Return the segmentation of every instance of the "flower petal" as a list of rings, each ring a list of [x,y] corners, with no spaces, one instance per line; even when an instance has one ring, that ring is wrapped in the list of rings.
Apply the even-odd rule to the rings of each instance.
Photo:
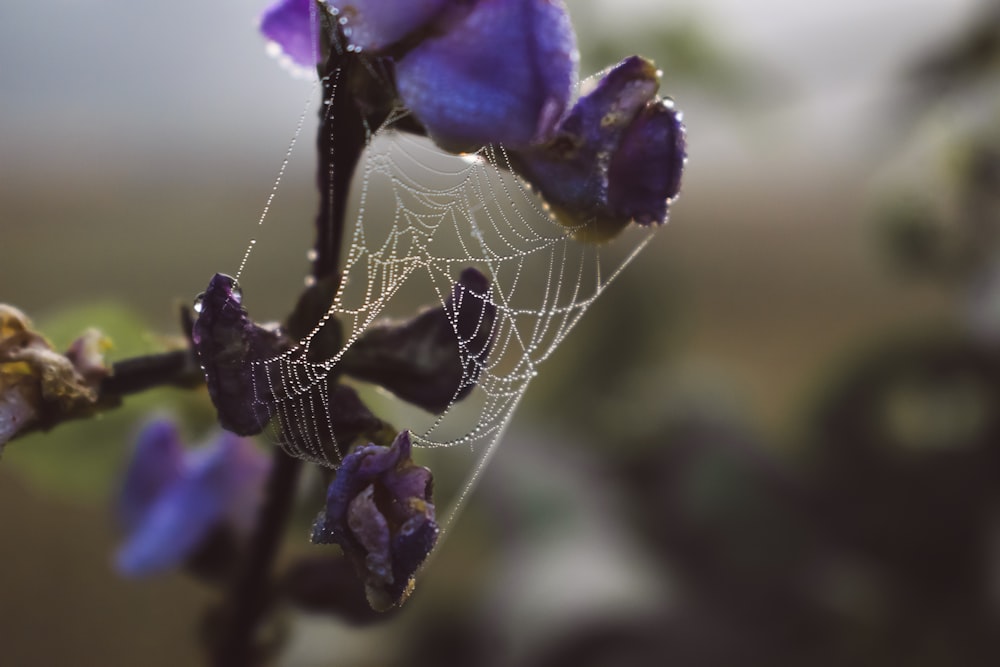
[[[228,433],[222,433],[217,441],[205,448],[191,452],[185,456],[180,474],[166,487],[153,475],[148,475],[154,487],[161,485],[148,509],[131,528],[128,538],[117,554],[117,568],[128,576],[146,575],[179,566],[198,549],[213,529],[225,522],[239,533],[248,531],[257,510],[269,464],[265,456],[256,450],[250,442]],[[150,433],[148,442],[168,442],[172,435],[167,429]],[[146,449],[173,450],[173,446],[147,444]],[[144,459],[143,470],[149,464],[153,459]],[[132,480],[137,483],[141,475]]]
[[[279,0],[275,4],[268,8],[261,17],[260,28],[261,33],[274,44],[296,64],[305,67],[314,67],[317,63],[321,52],[319,41],[321,32],[316,5],[313,0]]]
[[[314,524],[312,539],[313,543],[335,543],[340,545],[364,581],[369,602],[373,609],[383,610],[402,603],[413,589],[415,573],[435,545],[439,532],[431,500],[433,483],[430,471],[415,465],[410,458],[411,444],[408,431],[402,431],[389,448],[370,444],[358,448],[345,458],[328,490],[327,505]]]
[[[686,156],[685,131],[680,115],[669,100],[660,100],[646,106],[627,128],[609,166],[608,179],[608,206],[615,214],[644,225],[665,223],[669,204],[679,193],[681,177]]]
[[[683,127],[671,104],[656,97],[660,74],[650,61],[634,55],[608,71],[593,90],[579,99],[554,132],[553,138],[545,145],[511,153],[515,167],[544,197],[559,221],[575,230],[576,237],[582,240],[602,241],[613,237],[634,219],[645,224],[665,221],[668,200],[676,196],[685,156]]]
[[[419,43],[396,64],[399,95],[441,148],[455,152],[473,151],[488,143],[502,143],[509,147],[527,146],[545,140],[568,104],[575,83],[578,58],[573,31],[562,0],[481,0],[464,12],[450,12],[437,25],[439,31]]]
[[[183,475],[184,461],[184,450],[178,430],[172,421],[165,419],[158,419],[147,424],[138,435],[134,452],[127,468],[118,501],[118,515],[124,527],[131,531],[141,523],[158,498]]]

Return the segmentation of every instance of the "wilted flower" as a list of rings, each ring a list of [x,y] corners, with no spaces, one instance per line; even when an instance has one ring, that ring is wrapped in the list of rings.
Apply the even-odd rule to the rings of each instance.
[[[118,515],[126,534],[126,540],[117,553],[116,564],[122,573],[133,576],[151,574],[181,565],[196,553],[215,529],[229,529],[238,537],[248,533],[261,499],[263,485],[270,461],[247,440],[224,431],[211,443],[198,449],[185,450],[176,427],[169,420],[156,420],[147,425],[138,436],[135,452],[126,472],[117,505]]]
[[[413,590],[415,573],[432,549],[439,534],[432,497],[433,478],[429,469],[414,464],[411,458],[410,432],[402,431],[389,447],[368,444],[357,448],[345,457],[328,489],[326,506],[314,523],[312,541],[319,544],[337,543],[363,578],[369,603],[375,610],[384,610],[403,602]]]

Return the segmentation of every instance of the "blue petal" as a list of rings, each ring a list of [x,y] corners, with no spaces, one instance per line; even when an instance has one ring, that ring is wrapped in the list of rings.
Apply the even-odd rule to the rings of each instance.
[[[156,501],[168,487],[181,477],[183,465],[183,448],[177,428],[170,420],[158,419],[147,424],[138,435],[134,453],[126,471],[117,503],[117,511],[123,526],[129,531],[140,524]]]
[[[358,448],[345,458],[329,488],[326,510],[321,512],[314,525],[312,539],[313,543],[337,543],[362,575],[369,603],[375,610],[384,610],[403,602],[412,590],[416,572],[434,547],[440,531],[435,519],[435,508],[431,499],[433,484],[431,472],[414,464],[410,457],[411,443],[408,431],[402,431],[388,448],[371,444]]]
[[[644,225],[665,223],[667,217],[669,202],[679,194],[681,176],[686,157],[685,132],[680,115],[668,100],[661,100],[644,108],[628,127],[609,165],[608,178],[608,207],[617,215]]]
[[[211,446],[188,454],[182,474],[159,495],[140,523],[136,526],[116,556],[117,567],[124,574],[134,576],[151,574],[181,565],[198,547],[213,527],[226,520],[239,532],[247,530],[258,505],[268,466],[266,458],[254,449],[250,442],[224,432]]]
[[[313,67],[317,64],[320,52],[319,39],[321,32],[316,6],[313,0],[279,0],[275,4],[268,8],[261,17],[260,29],[262,34],[275,44],[298,65],[305,67]]]
[[[526,146],[546,139],[568,104],[575,82],[578,58],[573,30],[564,6],[559,0],[480,0],[463,17],[451,18],[439,33],[422,41],[396,64],[398,88],[402,101],[417,117],[434,140],[445,149],[457,152],[474,150],[488,143],[502,143],[510,147]]]
[[[684,132],[679,115],[669,102],[656,98],[660,75],[651,61],[632,56],[609,70],[592,91],[578,100],[556,129],[550,142],[544,145],[513,152],[511,156],[516,168],[543,196],[560,222],[574,229],[575,236],[581,240],[602,241],[611,238],[633,220],[644,224],[664,222],[668,203],[677,194],[685,157]]]
[[[180,566],[196,549],[203,539],[222,517],[226,506],[225,490],[211,478],[214,471],[206,470],[199,474],[186,477],[169,488],[156,502],[141,525],[133,532],[117,554],[117,567],[124,575],[139,576],[151,574]]]

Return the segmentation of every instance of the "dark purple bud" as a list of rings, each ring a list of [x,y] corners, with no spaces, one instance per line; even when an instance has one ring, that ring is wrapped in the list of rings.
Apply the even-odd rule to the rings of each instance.
[[[416,30],[422,28],[444,8],[450,5],[461,5],[465,3],[448,0],[407,0],[403,4],[397,0],[331,0],[327,3],[336,9],[338,18],[343,21],[343,33],[349,44],[368,51],[380,51],[392,45]]]
[[[608,175],[608,206],[616,215],[633,220],[642,225],[661,224],[667,219],[669,202],[679,194],[683,165],[686,159],[685,132],[680,115],[669,100],[659,100],[646,106],[628,127],[610,163]]]
[[[318,41],[321,34],[317,12],[319,11],[314,0],[280,0],[268,8],[261,17],[260,30],[263,35],[297,65],[303,67],[315,67],[321,52]]]
[[[452,152],[473,151],[488,143],[501,143],[511,148],[524,147],[545,141],[564,112],[575,86],[578,58],[574,33],[562,0],[480,0],[470,5],[458,3],[439,17],[429,34],[396,63],[398,91],[402,100],[441,147]]]
[[[345,457],[328,490],[326,508],[317,518],[313,528],[312,541],[318,544],[336,543],[340,545],[364,581],[369,604],[376,610],[385,610],[402,603],[413,590],[415,573],[432,549],[439,534],[432,497],[433,478],[430,470],[413,464],[409,432],[403,430],[388,448],[371,444],[359,447]]]
[[[669,102],[655,97],[659,84],[659,73],[650,61],[634,55],[607,72],[590,93],[580,98],[559,125],[552,139],[544,146],[513,152],[512,159],[517,170],[539,190],[560,222],[574,229],[577,238],[589,241],[602,241],[613,237],[632,220],[645,224],[665,222],[668,203],[677,194],[685,157],[684,130],[679,117]]]
[[[204,371],[209,392],[223,427],[239,435],[253,435],[261,432],[271,419],[274,408],[274,398],[263,361],[275,358],[290,347],[290,343],[280,331],[262,328],[251,321],[242,304],[242,295],[232,277],[217,273],[195,303],[195,309],[199,315],[193,326],[192,338]]]
[[[370,328],[348,351],[341,362],[344,372],[358,379],[379,384],[404,400],[431,412],[440,413],[455,401],[466,397],[477,383],[491,348],[497,309],[490,299],[490,287],[488,279],[474,268],[466,268],[443,306],[427,310],[404,324],[383,323]]]
[[[260,500],[269,462],[250,442],[225,432],[209,446],[183,453],[176,431],[171,424],[159,421],[151,424],[140,434],[134,457],[127,471],[118,503],[118,512],[127,534],[125,542],[117,553],[117,567],[123,574],[134,576],[150,574],[179,566],[199,551],[216,529],[223,528],[240,537],[249,531]]]

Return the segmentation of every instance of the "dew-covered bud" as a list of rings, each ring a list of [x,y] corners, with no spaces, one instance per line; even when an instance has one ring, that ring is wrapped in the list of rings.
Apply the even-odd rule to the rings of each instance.
[[[679,115],[669,101],[658,98],[659,73],[650,61],[634,55],[608,71],[592,91],[580,98],[556,129],[550,141],[543,146],[512,152],[514,166],[543,196],[560,222],[573,229],[577,239],[601,242],[616,235],[631,221],[646,224],[665,222],[668,204],[678,193],[685,157],[685,134]]]
[[[429,469],[415,465],[411,458],[411,443],[408,431],[402,431],[389,447],[370,444],[359,447],[345,457],[328,489],[326,506],[314,523],[312,541],[318,544],[337,543],[351,560],[364,582],[369,603],[375,610],[385,610],[402,603],[413,590],[415,573],[435,545],[439,533],[432,497],[433,478]]]
[[[242,303],[242,295],[233,278],[224,274],[216,274],[194,305],[198,316],[193,326],[192,339],[204,371],[209,392],[223,427],[239,435],[253,435],[261,432],[273,416],[274,402],[265,367],[259,362],[276,357],[289,348],[290,343],[279,330],[261,327],[252,321]]]

